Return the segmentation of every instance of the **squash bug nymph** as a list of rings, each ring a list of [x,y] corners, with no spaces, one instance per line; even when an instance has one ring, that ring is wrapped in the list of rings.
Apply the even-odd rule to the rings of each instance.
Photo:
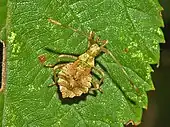
[[[59,22],[52,19],[48,19],[48,21],[54,24],[67,28],[84,35],[88,38],[88,49],[82,54],[78,56],[70,55],[62,54],[64,55],[59,55],[59,58],[68,57],[76,60],[73,62],[66,63],[54,65],[44,65],[47,67],[53,68],[54,78],[54,84],[51,85],[58,85],[63,98],[72,98],[76,96],[80,96],[83,94],[87,93],[92,90],[99,90],[101,93],[102,91],[100,87],[104,79],[104,72],[101,70],[95,67],[95,58],[102,52],[109,54],[120,67],[124,74],[128,77],[127,73],[126,72],[122,66],[116,59],[109,50],[105,48],[105,47],[108,42],[108,40],[100,40],[100,38],[99,37],[95,37],[95,32],[91,31],[88,36],[77,30],[69,26],[65,26],[63,25]],[[92,70],[93,70],[101,75],[101,79],[97,82],[92,79],[92,73],[91,75]],[[59,71],[60,72],[56,73],[58,69]]]

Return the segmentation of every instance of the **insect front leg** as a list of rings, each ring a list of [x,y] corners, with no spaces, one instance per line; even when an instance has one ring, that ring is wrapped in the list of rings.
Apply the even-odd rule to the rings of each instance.
[[[101,49],[105,47],[108,43],[108,40],[100,40],[97,42],[102,42],[102,45],[100,47]]]
[[[79,57],[72,55],[63,54],[58,56],[60,58],[71,58],[75,60]],[[51,64],[47,65],[44,65],[44,67],[53,68],[57,65],[55,64]],[[62,60],[58,59],[57,58],[57,62],[60,62]]]
[[[57,56],[60,58],[71,58],[76,60],[78,57],[73,55],[62,54],[62,55]]]

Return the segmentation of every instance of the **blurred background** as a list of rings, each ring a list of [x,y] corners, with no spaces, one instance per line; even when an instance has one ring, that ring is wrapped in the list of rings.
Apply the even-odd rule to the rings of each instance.
[[[165,27],[163,28],[162,29],[164,33],[166,43],[164,44],[160,44],[161,50],[161,55],[160,66],[158,69],[154,64],[153,67],[155,71],[152,75],[153,81],[156,89],[157,90],[148,92],[149,98],[149,102],[148,109],[144,111],[143,117],[141,125],[138,126],[141,127],[170,127],[170,0],[158,0],[161,2],[160,3],[164,9],[164,11],[162,11]]]

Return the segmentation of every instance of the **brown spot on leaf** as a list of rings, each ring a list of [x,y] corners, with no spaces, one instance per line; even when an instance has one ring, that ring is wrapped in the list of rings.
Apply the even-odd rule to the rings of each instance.
[[[126,53],[130,50],[127,48],[125,48],[124,51]]]
[[[39,61],[43,64],[46,60],[46,59],[45,55],[41,55],[39,56],[38,57]]]

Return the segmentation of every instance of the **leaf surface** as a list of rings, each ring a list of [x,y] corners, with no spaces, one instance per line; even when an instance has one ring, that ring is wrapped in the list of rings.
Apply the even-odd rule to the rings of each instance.
[[[5,38],[5,26],[7,11],[7,6],[6,8],[7,3],[6,0],[1,0],[0,5],[0,42],[1,48],[3,47],[1,41],[3,40],[4,42]],[[1,83],[0,87],[1,85],[0,96],[0,126],[2,126],[3,114],[4,100],[4,93],[1,91],[3,91],[2,88],[1,84],[2,85],[1,81],[2,83],[2,78],[0,83]],[[0,58],[2,62],[2,57],[3,57],[2,55],[3,51],[2,51],[3,49],[0,50],[1,54],[1,58]],[[0,73],[2,74],[2,70],[3,69],[1,69]],[[2,64],[0,67],[2,68],[2,66]]]
[[[7,88],[5,92],[5,102],[3,116],[3,126],[35,126],[80,127],[92,126],[97,127],[123,127],[128,121],[132,120],[136,124],[140,123],[142,112],[142,108],[147,108],[147,96],[146,92],[154,89],[150,74],[152,70],[149,64],[157,64],[159,61],[159,43],[164,41],[163,34],[159,27],[164,25],[160,13],[162,9],[157,0],[144,1],[142,0],[84,0],[74,0],[70,1],[66,0],[44,0],[28,1],[22,0],[18,1],[12,0],[8,0],[8,17],[7,22],[8,26],[7,33],[8,38],[7,47],[7,58],[8,62],[7,71]],[[48,88],[47,86],[53,82],[52,73],[52,69],[43,67],[38,58],[43,55],[47,58],[45,64],[56,63],[57,56],[56,52],[68,54],[81,54],[85,52],[87,48],[87,38],[71,30],[52,24],[47,21],[48,17],[59,21],[63,24],[71,26],[83,32],[87,33],[93,30],[103,40],[109,40],[107,47],[121,64],[127,72],[128,76],[138,90],[134,89],[127,77],[123,72],[118,64],[107,54],[103,54],[96,58],[97,67],[103,69],[105,73],[105,77],[104,82],[101,87],[104,93],[102,94],[98,92],[96,96],[88,95],[81,96],[80,98],[68,99],[62,99],[56,87]]]

